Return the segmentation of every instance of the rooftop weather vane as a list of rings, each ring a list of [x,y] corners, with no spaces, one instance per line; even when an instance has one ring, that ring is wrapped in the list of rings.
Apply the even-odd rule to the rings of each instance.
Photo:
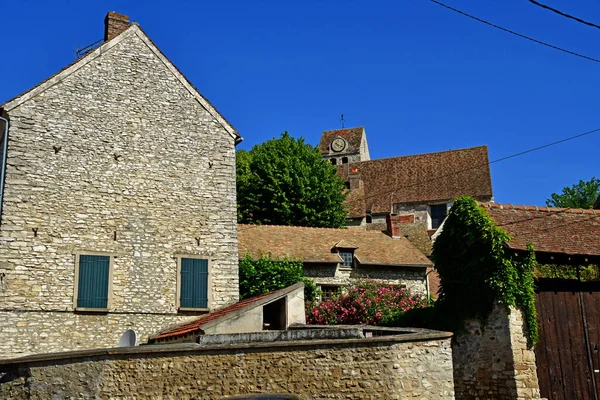
[[[341,125],[343,129],[344,127],[344,114],[341,114]]]

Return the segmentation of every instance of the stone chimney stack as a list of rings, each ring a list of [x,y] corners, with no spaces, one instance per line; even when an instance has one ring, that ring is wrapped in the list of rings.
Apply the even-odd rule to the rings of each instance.
[[[105,18],[105,22],[104,41],[106,42],[112,39],[124,31],[129,27],[129,17],[125,15],[119,14],[115,12],[108,12]]]

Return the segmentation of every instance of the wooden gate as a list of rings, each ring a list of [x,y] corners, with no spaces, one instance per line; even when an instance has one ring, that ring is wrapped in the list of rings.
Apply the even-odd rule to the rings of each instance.
[[[549,279],[539,279],[538,284],[538,292],[536,298],[536,305],[540,327],[540,337],[535,349],[537,369],[541,397],[553,400],[599,400],[600,396],[600,325],[600,282],[580,282],[571,280]]]

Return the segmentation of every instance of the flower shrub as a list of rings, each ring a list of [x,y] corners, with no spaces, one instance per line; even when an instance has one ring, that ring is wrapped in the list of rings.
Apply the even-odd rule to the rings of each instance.
[[[391,313],[399,311],[405,312],[414,308],[427,307],[427,300],[418,294],[411,294],[408,290],[391,285],[378,283],[372,280],[366,279],[346,288],[341,294],[320,302],[315,301],[306,303],[307,324],[324,325],[347,324],[360,324],[377,325]]]

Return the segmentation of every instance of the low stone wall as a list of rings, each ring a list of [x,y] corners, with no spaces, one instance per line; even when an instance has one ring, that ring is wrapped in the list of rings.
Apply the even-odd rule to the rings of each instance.
[[[365,339],[339,339],[201,346],[197,344],[179,344],[55,354],[0,361],[0,370],[6,374],[0,378],[0,398],[23,399],[36,398],[138,398],[219,399],[224,396],[254,393],[289,393],[308,399],[454,399],[450,334],[443,332],[423,331],[418,333]]]
[[[465,325],[467,332],[455,335],[452,347],[456,398],[461,400],[506,399],[540,399],[534,350],[527,347],[527,341],[524,331],[522,312],[517,309],[496,305],[485,323],[475,320],[467,321]]]

